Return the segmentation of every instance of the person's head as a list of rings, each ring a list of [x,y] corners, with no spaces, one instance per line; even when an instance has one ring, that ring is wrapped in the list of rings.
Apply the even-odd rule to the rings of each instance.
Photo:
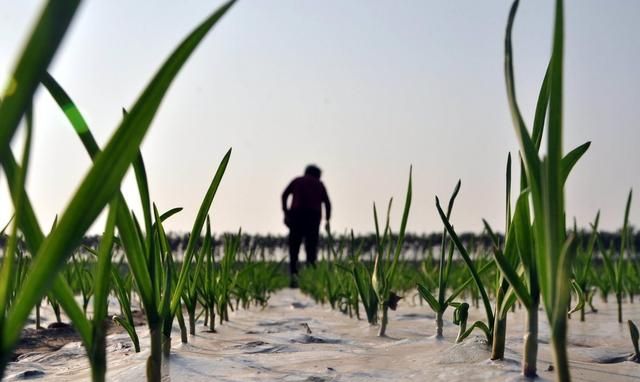
[[[320,179],[321,175],[321,170],[315,165],[312,164],[307,166],[304,173],[305,175],[314,177],[318,179]]]

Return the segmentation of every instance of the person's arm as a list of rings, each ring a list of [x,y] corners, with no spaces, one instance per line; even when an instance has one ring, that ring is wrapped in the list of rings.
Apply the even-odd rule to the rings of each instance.
[[[282,209],[285,213],[286,212],[288,211],[287,202],[289,195],[292,194],[293,190],[293,182],[291,182],[285,189],[283,193],[281,198],[282,202]]]
[[[331,203],[329,199],[327,191],[323,184],[322,186],[323,190],[323,200],[322,200],[325,206],[326,218],[327,221],[329,221],[331,217]]]

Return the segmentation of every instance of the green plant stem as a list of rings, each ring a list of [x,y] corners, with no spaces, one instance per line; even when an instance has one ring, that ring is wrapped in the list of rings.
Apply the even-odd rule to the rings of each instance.
[[[436,338],[439,339],[443,339],[443,313],[443,311],[436,312]]]
[[[388,307],[384,304],[380,304],[380,309],[382,316],[380,321],[380,325],[378,335],[379,337],[383,337],[386,336],[386,330],[388,322]]]
[[[523,375],[528,378],[533,378],[537,376],[537,363],[538,341],[538,315],[539,299],[534,299],[532,304],[527,313],[526,330],[527,330],[524,335],[523,369]]]
[[[640,335],[637,326],[630,320],[628,320],[628,324],[632,343],[634,350],[634,354],[628,359],[633,362],[640,363],[640,346],[639,341]]]
[[[169,358],[170,357],[171,345],[171,336],[166,334],[167,333],[163,333],[162,336],[162,354],[165,358]]]
[[[501,286],[498,290],[496,298],[493,332],[492,349],[491,360],[502,360],[504,356],[506,337],[507,321],[506,317],[501,317],[501,307],[504,301],[505,288]]]
[[[557,319],[553,324],[551,342],[553,352],[554,364],[556,372],[556,381],[561,382],[566,382],[571,381],[569,366],[569,362],[567,350],[566,332],[567,322],[564,316]]]
[[[187,330],[185,322],[182,311],[180,308],[177,313],[177,316],[181,334],[181,342],[184,343],[188,343],[188,337]]]
[[[456,343],[459,343],[463,341],[463,338],[464,334],[467,330],[467,320],[462,320],[460,323],[459,328],[458,335],[456,339]]]
[[[104,382],[107,368],[106,361],[106,341],[104,324],[99,328],[94,328],[97,332],[94,337],[94,346],[93,353],[90,354],[90,360],[91,368],[92,382]]]
[[[196,325],[195,314],[195,305],[193,309],[188,309],[189,330],[189,334],[193,336],[195,336],[196,332],[195,329]]]
[[[41,300],[37,303],[36,308],[36,329],[40,329],[42,328],[41,323],[40,309],[41,307]]]
[[[161,330],[160,325],[150,326],[150,339],[151,345],[150,354],[147,360],[146,370],[147,380],[149,382],[156,382],[161,380],[162,354],[162,334]]]
[[[622,293],[620,292],[616,292],[617,311],[618,323],[622,323],[623,318],[622,311]]]
[[[213,304],[211,304],[209,308],[209,331],[214,333],[216,332],[215,327],[215,308]]]
[[[496,314],[494,320],[493,335],[491,360],[500,360],[504,359],[505,344],[506,340],[507,318],[500,318],[500,314]]]

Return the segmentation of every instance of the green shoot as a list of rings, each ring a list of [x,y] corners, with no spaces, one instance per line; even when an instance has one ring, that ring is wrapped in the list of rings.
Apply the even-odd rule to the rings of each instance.
[[[382,237],[380,237],[377,213],[374,203],[374,217],[376,229],[377,247],[378,248],[374,262],[374,268],[372,274],[372,285],[377,297],[379,307],[378,309],[382,316],[379,321],[380,325],[378,336],[385,336],[388,322],[388,308],[395,310],[399,298],[395,293],[391,291],[391,283],[395,276],[397,265],[404,241],[404,237],[411,203],[412,191],[412,185],[411,170],[410,168],[409,179],[407,189],[403,214],[398,237],[393,255],[393,259],[390,266],[389,265],[391,254],[391,246],[387,252],[387,259],[385,260],[384,251],[387,246],[387,241],[391,235],[389,225],[389,211],[391,207],[391,201],[389,204],[385,229]]]
[[[640,334],[636,325],[630,320],[628,320],[628,323],[632,344],[634,348],[634,352],[629,359],[629,360],[633,362],[640,363],[640,348],[639,344]]]

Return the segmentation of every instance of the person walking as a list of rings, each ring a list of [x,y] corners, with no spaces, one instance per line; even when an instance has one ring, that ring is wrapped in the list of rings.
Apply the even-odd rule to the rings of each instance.
[[[287,186],[282,195],[282,207],[285,218],[285,224],[289,229],[289,254],[290,286],[293,288],[297,287],[298,257],[301,244],[304,239],[305,246],[306,263],[314,266],[317,256],[317,250],[320,224],[322,216],[322,203],[325,207],[325,219],[328,228],[331,215],[331,204],[324,184],[320,181],[321,171],[316,165],[307,165],[303,176],[297,177]],[[288,207],[288,196],[292,196],[292,203]]]

